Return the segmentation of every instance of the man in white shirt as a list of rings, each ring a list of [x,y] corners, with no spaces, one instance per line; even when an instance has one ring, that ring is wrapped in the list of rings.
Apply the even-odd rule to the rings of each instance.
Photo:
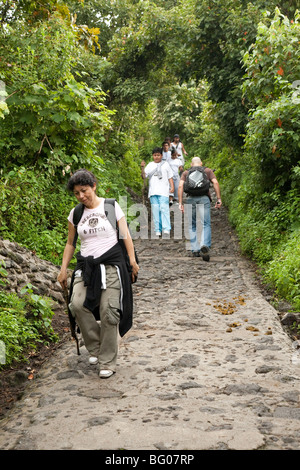
[[[171,229],[169,203],[169,192],[174,193],[173,173],[168,163],[162,161],[162,150],[159,146],[152,150],[153,161],[149,163],[145,166],[145,162],[141,162],[142,174],[142,178],[149,178],[149,190],[148,195],[150,200],[156,235],[158,236],[162,233],[169,234]]]

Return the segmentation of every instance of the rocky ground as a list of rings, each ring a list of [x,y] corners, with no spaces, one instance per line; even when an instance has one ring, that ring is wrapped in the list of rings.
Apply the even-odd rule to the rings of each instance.
[[[58,317],[63,340],[55,352],[50,351],[42,365],[38,366],[33,378],[26,386],[23,395],[5,415],[0,424],[0,448],[4,450],[48,449],[97,450],[105,449],[146,450],[252,450],[256,449],[277,450],[300,449],[300,416],[299,385],[300,359],[297,339],[286,332],[280,320],[283,315],[267,301],[268,293],[261,289],[254,265],[240,255],[237,239],[227,221],[225,208],[219,211],[212,209],[213,243],[210,262],[190,257],[185,240],[181,238],[137,240],[135,244],[139,255],[141,268],[138,282],[134,287],[135,310],[133,327],[121,341],[117,373],[108,380],[99,379],[97,366],[90,366],[85,348],[81,346],[81,355],[77,356],[74,342],[65,338],[66,319]]]

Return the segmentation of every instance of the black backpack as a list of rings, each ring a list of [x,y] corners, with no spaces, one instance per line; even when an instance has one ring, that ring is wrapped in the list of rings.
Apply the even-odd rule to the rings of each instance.
[[[201,166],[197,166],[189,169],[184,186],[184,192],[192,196],[199,196],[208,195],[210,186],[210,182],[205,171],[205,167]]]
[[[125,259],[128,271],[131,272],[132,268],[130,264],[128,254],[124,242],[124,240],[119,237],[119,231],[115,213],[115,199],[105,199],[104,204],[104,208],[105,214],[112,226],[117,232],[118,241],[122,249],[123,254]],[[82,216],[85,207],[81,202],[75,206],[73,217],[73,221],[74,227],[76,231],[73,241],[73,246],[76,247],[76,243],[78,238],[77,228]],[[138,256],[136,251],[134,248],[135,254],[136,262],[139,263]],[[137,276],[135,276],[134,282],[138,281],[137,280]]]

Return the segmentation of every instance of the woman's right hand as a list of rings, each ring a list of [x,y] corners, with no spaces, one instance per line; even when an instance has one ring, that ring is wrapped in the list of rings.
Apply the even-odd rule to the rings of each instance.
[[[67,287],[67,270],[61,270],[58,275],[57,278],[57,280],[60,284],[63,289],[66,289]]]
[[[137,276],[139,271],[139,266],[136,262],[135,260],[132,264],[132,274],[135,276]]]

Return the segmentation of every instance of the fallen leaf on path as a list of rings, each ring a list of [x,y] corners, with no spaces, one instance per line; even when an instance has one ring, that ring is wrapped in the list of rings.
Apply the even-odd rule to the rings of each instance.
[[[246,330],[255,331],[259,331],[259,329],[253,326],[248,326],[247,325]]]

